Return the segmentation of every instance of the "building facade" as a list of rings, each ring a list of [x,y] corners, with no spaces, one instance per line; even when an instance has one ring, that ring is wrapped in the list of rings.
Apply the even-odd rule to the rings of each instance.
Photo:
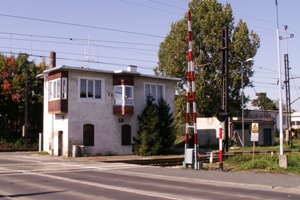
[[[46,70],[38,76],[44,79],[44,115],[43,142],[43,150],[55,156],[69,156],[74,155],[74,150],[78,147],[84,148],[84,154],[88,155],[123,155],[132,154],[131,142],[133,137],[138,137],[137,133],[138,129],[138,122],[137,118],[145,107],[147,95],[151,95],[153,101],[157,101],[160,98],[164,98],[171,108],[170,112],[174,112],[174,101],[175,91],[174,86],[181,79],[148,75],[144,75],[138,72],[136,66],[128,66],[127,71],[110,71],[64,66],[58,66]]]
[[[260,110],[249,110],[248,113],[247,118],[252,119],[263,118],[267,119],[269,118],[273,119],[275,123],[275,127],[276,135],[279,136],[280,128],[279,111],[277,110],[268,110],[264,111]],[[284,132],[289,126],[288,123],[288,118],[289,116],[287,112],[283,111],[282,116],[282,128]]]
[[[230,145],[245,146],[250,146],[254,144],[251,140],[252,124],[257,122],[258,126],[258,131],[259,131],[257,144],[261,146],[269,146],[274,145],[275,141],[275,121],[271,118],[245,118],[244,121],[244,132],[242,126],[242,119],[229,119],[229,123],[228,132],[229,133],[228,138]],[[215,116],[210,118],[197,118],[197,124],[198,142],[200,146],[213,145],[219,145],[219,129],[221,124],[223,131],[223,140],[225,140],[225,135],[224,124],[219,122]]]
[[[291,125],[293,129],[300,129],[300,112],[295,112],[291,114]]]

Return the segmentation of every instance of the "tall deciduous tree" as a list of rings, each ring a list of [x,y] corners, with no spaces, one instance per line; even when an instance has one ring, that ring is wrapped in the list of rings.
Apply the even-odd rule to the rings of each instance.
[[[278,110],[278,106],[277,103],[272,100],[266,96],[266,93],[256,93],[257,98],[252,100],[252,103],[251,101],[252,106],[258,107],[260,111],[261,110]]]
[[[31,139],[37,139],[38,132],[42,130],[42,120],[43,82],[35,77],[47,68],[44,62],[38,65],[28,60],[28,55],[20,54],[17,57],[13,56],[7,56],[0,54],[0,84],[1,82],[0,94],[1,136],[5,138],[17,137],[20,136],[21,130],[21,126],[24,125],[25,117],[25,99],[28,98],[28,133],[30,137],[37,137]]]
[[[216,114],[221,105],[222,89],[221,83],[222,77],[222,59],[220,51],[222,47],[221,32],[222,28],[227,26],[229,31],[229,103],[229,111],[234,115],[238,115],[241,111],[241,65],[239,61],[243,61],[254,57],[260,45],[260,39],[257,34],[249,30],[246,24],[240,19],[235,27],[231,6],[227,3],[224,5],[215,0],[193,0],[189,5],[192,17],[192,31],[195,73],[197,112],[198,116],[210,117]],[[171,29],[164,41],[160,44],[159,55],[159,61],[154,71],[158,75],[177,77],[183,79],[177,87],[176,110],[176,121],[180,123],[184,123],[186,110],[185,103],[185,92],[187,85],[188,40],[187,14],[184,18],[171,25]],[[250,79],[253,75],[252,62],[248,62],[244,64],[244,87],[251,86],[251,81]],[[249,98],[245,97],[245,103]]]

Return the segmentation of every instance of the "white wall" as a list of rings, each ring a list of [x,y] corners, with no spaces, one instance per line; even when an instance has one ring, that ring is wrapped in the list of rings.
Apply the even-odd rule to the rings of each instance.
[[[113,74],[102,73],[80,72],[70,71],[68,78],[68,113],[63,115],[59,114],[48,114],[48,86],[45,82],[44,93],[44,150],[55,156],[58,155],[58,131],[63,131],[63,156],[72,156],[72,145],[79,145],[83,144],[83,124],[94,124],[94,146],[86,146],[85,151],[87,155],[121,155],[132,154],[132,149],[131,145],[121,146],[121,131],[122,125],[127,124],[131,125],[131,137],[137,137],[138,125],[138,116],[146,106],[144,86],[144,83],[163,84],[165,89],[165,99],[171,108],[171,112],[174,112],[174,81],[167,81],[163,79],[155,79],[147,77],[142,77],[138,76],[134,77],[134,114],[130,116],[114,115],[113,112],[113,107],[114,99],[110,94],[114,94],[113,81]],[[79,100],[78,77],[95,78],[95,79],[100,78],[103,80],[104,86],[102,94],[103,100],[90,102]],[[120,117],[125,121],[119,122]]]
[[[296,129],[300,129],[300,112],[295,112],[291,114],[291,121],[295,123],[295,125],[292,125],[292,128]]]
[[[43,151],[47,151],[50,155],[54,155],[57,156],[58,154],[58,131],[63,131],[63,146],[67,147],[68,143],[68,115],[61,115],[49,114],[48,111],[48,98],[49,100],[48,94],[49,90],[48,89],[48,84],[47,77],[45,77],[44,80],[44,105],[43,110],[44,114],[43,125]],[[61,153],[65,156],[68,156],[68,148],[63,148],[63,152]]]
[[[117,150],[113,148],[113,143],[120,142],[116,139],[116,135],[118,132],[118,125],[113,115],[113,101],[111,96],[108,96],[108,92],[113,93],[112,76],[111,74],[89,73],[82,73],[70,72],[69,75],[68,110],[69,128],[69,133],[68,148],[70,152],[72,149],[72,145],[79,145],[83,144],[83,124],[93,124],[95,129],[94,132],[94,146],[88,147],[90,146],[85,147],[85,151],[89,154],[111,154],[116,153]],[[95,102],[81,101],[79,99],[79,92],[78,77],[102,78],[104,83],[102,94],[103,101],[93,101]]]
[[[220,123],[215,116],[210,118],[197,118],[197,127],[198,141],[199,145],[215,145],[219,143],[219,139],[218,141],[219,135],[219,125]]]

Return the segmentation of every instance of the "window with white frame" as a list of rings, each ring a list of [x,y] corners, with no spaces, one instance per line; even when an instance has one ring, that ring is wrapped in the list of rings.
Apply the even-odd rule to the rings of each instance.
[[[49,81],[49,100],[55,100],[60,99],[61,83],[61,79],[59,78],[54,80]]]
[[[149,84],[145,84],[145,98],[146,100],[149,95],[151,97],[152,101],[156,102],[160,99],[163,98],[163,91],[164,87],[163,85]]]
[[[121,86],[115,86],[114,89],[115,105],[133,105],[133,86],[119,85]]]
[[[102,93],[101,95],[102,89],[102,80],[98,80],[90,79],[80,78],[79,81],[79,95],[80,99],[102,99]]]
[[[67,78],[62,78],[62,99],[67,99]]]

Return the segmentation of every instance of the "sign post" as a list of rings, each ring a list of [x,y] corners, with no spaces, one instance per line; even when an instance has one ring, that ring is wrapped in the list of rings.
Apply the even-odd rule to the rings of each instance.
[[[257,142],[259,137],[259,127],[258,123],[252,123],[251,134],[251,140],[253,143],[253,150],[252,165],[254,161],[254,154],[255,146],[255,142]]]

